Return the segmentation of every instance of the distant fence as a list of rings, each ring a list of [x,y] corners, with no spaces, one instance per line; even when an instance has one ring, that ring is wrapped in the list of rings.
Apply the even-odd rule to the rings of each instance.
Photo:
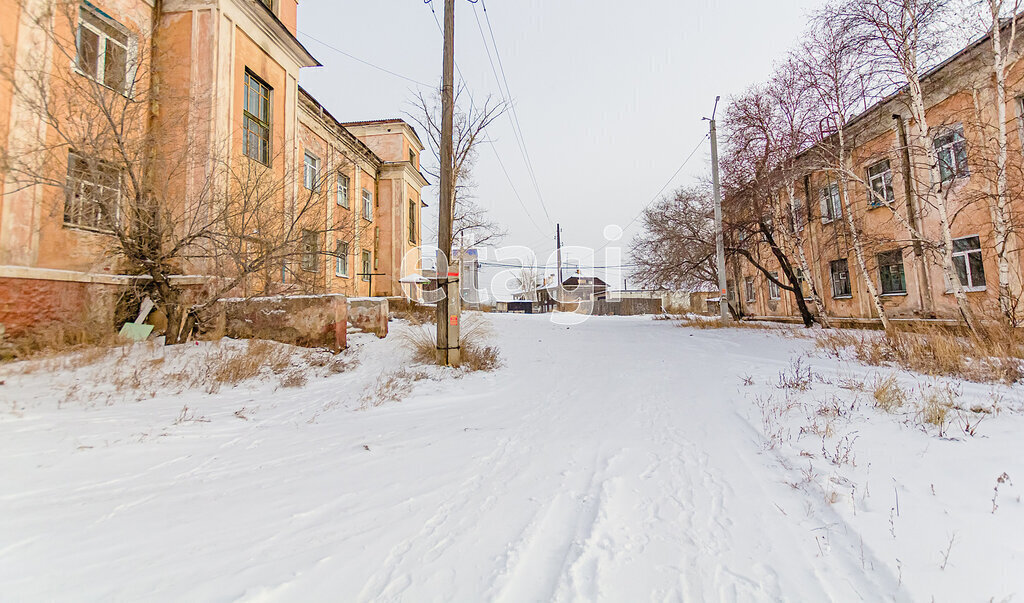
[[[610,315],[627,316],[651,314],[659,314],[663,312],[663,307],[662,300],[658,298],[624,298],[616,301],[606,300],[598,300],[593,303],[593,308],[591,313],[594,315]]]

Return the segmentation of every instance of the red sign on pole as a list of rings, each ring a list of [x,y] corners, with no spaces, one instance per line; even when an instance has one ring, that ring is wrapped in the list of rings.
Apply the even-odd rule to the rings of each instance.
[[[450,326],[458,326],[458,320],[459,320],[458,316],[450,316],[449,320]]]

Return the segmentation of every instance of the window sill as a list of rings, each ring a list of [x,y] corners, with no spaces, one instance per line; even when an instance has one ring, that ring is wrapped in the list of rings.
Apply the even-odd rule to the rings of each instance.
[[[341,274],[337,272],[335,273],[335,277],[340,278],[350,279],[350,276],[346,274]]]
[[[879,297],[904,297],[908,295],[908,293],[904,291],[904,292],[881,293]]]
[[[64,222],[63,227],[68,229],[75,230],[108,236],[115,236],[115,234],[112,230],[104,229],[71,223]]]
[[[771,297],[767,299],[770,301],[778,301],[782,298],[778,297]]]
[[[987,291],[987,286],[983,286],[981,287],[964,287],[963,289],[965,293],[978,293]],[[946,295],[952,295],[954,294],[953,290],[947,289],[945,292]]]
[[[833,296],[834,301],[835,300],[844,300],[851,299],[854,297],[851,295],[842,295],[840,296]]]

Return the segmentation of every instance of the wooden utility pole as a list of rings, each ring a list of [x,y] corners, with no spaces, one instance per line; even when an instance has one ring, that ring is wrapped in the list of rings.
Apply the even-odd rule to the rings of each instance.
[[[460,360],[459,345],[458,312],[452,313],[452,306],[458,303],[458,273],[453,273],[450,263],[452,243],[452,220],[454,197],[453,142],[454,88],[454,50],[455,0],[444,0],[443,76],[441,93],[442,111],[440,150],[440,184],[437,268],[439,280],[443,283],[445,295],[437,304],[437,362],[442,365],[458,365]]]
[[[559,299],[559,294],[563,282],[562,275],[562,248],[560,234],[560,224],[556,224],[556,242],[557,264],[557,286],[555,290],[556,292],[556,301],[562,301]]]

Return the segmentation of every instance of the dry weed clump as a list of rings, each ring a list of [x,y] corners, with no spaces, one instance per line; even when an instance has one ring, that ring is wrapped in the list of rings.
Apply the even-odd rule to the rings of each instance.
[[[488,324],[484,319],[474,314],[464,314],[460,334],[461,367],[470,371],[491,371],[501,366],[500,352],[498,348],[488,344],[491,334]],[[402,334],[402,338],[411,350],[414,361],[421,364],[436,364],[436,333],[433,325],[418,325]]]
[[[390,402],[399,402],[411,393],[414,383],[424,379],[428,376],[424,371],[418,370],[402,369],[380,375],[373,388],[363,394],[361,408],[377,407]]]
[[[952,410],[956,407],[960,394],[955,386],[948,385],[944,387],[936,387],[923,392],[921,403],[918,413],[919,418],[922,424],[930,425],[936,427],[940,437],[945,435],[946,430]]]
[[[235,385],[241,382],[254,378],[260,374],[265,366],[276,374],[283,372],[291,363],[291,357],[282,345],[267,341],[251,339],[247,341],[246,350],[239,352],[231,349],[221,348],[218,353],[208,358],[209,373],[212,384]]]
[[[900,386],[894,374],[884,378],[878,377],[872,385],[872,392],[876,407],[881,409],[888,413],[896,413],[905,403],[907,398],[906,393]]]
[[[711,329],[734,328],[765,330],[772,328],[764,323],[756,322],[738,321],[734,320],[724,325],[718,317],[708,317],[696,315],[688,315],[681,318],[677,326],[698,329]]]
[[[961,334],[946,328],[925,325],[921,326],[902,326],[885,333],[832,330],[819,333],[816,338],[817,347],[833,357],[841,357],[851,353],[858,361],[875,366],[891,364],[926,375],[956,377],[978,382],[1014,383],[1024,378],[1024,336],[1013,329],[1002,327],[987,327],[978,338]]]

